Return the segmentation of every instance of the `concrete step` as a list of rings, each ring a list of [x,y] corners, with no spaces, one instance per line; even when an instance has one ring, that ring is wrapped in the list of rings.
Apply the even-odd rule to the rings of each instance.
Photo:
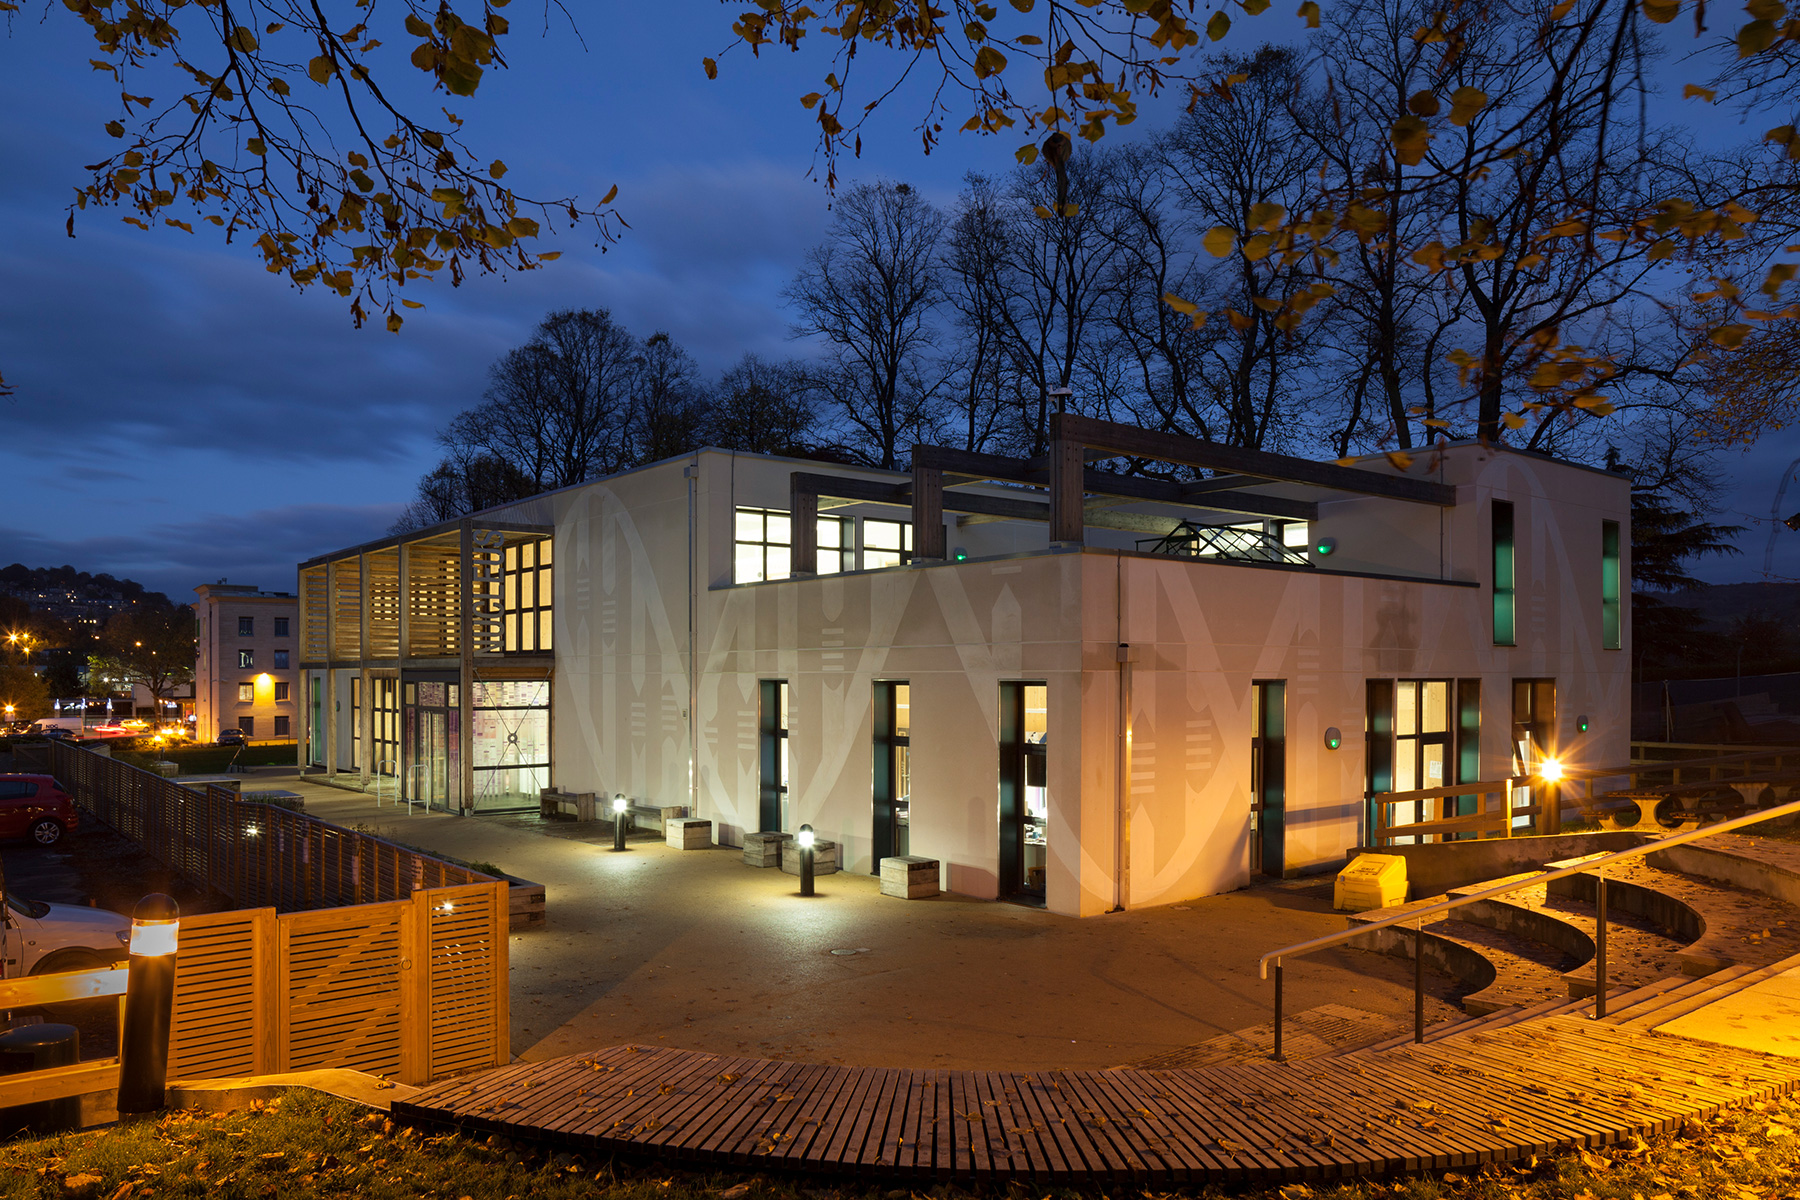
[[[1726,882],[1659,867],[1640,858],[1606,868],[1609,916],[1617,915],[1622,922],[1633,915],[1687,944],[1674,956],[1685,974],[1703,977],[1738,963],[1757,966],[1800,954],[1800,907],[1771,895]],[[1591,905],[1597,892],[1595,873],[1585,872],[1551,883],[1550,893]]]
[[[1481,1015],[1512,1007],[1523,1007],[1567,998],[1568,992],[1561,975],[1578,963],[1560,949],[1515,934],[1460,920],[1439,920],[1425,926],[1424,949],[1427,966],[1455,978],[1467,990],[1459,1002],[1467,1013]],[[1410,961],[1413,957],[1414,933],[1411,927],[1393,926],[1371,931],[1351,944]],[[1351,916],[1352,926],[1436,902],[1441,896],[1401,906]]]

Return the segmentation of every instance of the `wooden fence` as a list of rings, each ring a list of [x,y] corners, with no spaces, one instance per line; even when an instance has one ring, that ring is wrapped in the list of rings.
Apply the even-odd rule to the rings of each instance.
[[[492,877],[375,837],[271,805],[246,802],[230,789],[214,786],[188,787],[104,755],[54,741],[48,743],[49,769],[82,808],[197,885],[217,890],[239,905],[291,912],[404,899],[419,890],[497,882]]]
[[[414,1085],[509,1062],[508,883],[289,811],[243,800],[225,788],[190,789],[101,755],[52,742],[52,771],[82,807],[188,878],[253,906],[180,919],[169,1067],[171,1080],[232,1077],[331,1068],[357,1069]],[[124,994],[125,971],[105,970],[0,981],[0,1009]],[[116,1082],[117,1060],[0,1077],[0,1106],[104,1090]]]
[[[180,926],[168,1070],[171,1081],[213,1079],[334,1068],[357,1070],[416,1085],[510,1061],[506,910],[502,885],[491,883],[416,891],[406,900],[283,915],[266,908],[182,917]],[[117,1058],[0,1077],[0,1107],[107,1090],[117,1085]],[[73,1000],[124,995],[127,971],[109,969],[0,981],[0,1009],[25,1008]]]

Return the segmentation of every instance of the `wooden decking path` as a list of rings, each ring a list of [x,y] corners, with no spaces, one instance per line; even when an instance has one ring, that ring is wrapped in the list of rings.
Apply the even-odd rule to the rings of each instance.
[[[1028,1179],[1040,1183],[1184,1183],[1323,1179],[1504,1161],[1565,1147],[1590,1147],[1672,1127],[1688,1117],[1787,1092],[1800,1083],[1800,1061],[1741,1051],[1566,1012],[1513,1024],[1481,1025],[1427,1043],[1290,1063],[1246,1062],[1189,1069],[1009,1072],[864,1068],[742,1058],[636,1045],[509,1067],[433,1086],[392,1107],[396,1117],[522,1137],[592,1152],[629,1154],[707,1166],[922,1179]]]

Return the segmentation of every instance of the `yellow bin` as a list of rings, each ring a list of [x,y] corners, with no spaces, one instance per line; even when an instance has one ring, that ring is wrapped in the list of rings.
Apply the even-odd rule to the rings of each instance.
[[[1402,856],[1364,853],[1357,856],[1336,878],[1334,886],[1334,909],[1357,912],[1401,905],[1406,902],[1408,888],[1406,859]]]

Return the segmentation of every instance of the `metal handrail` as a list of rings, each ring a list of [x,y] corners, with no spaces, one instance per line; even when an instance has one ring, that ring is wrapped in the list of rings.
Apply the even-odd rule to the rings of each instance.
[[[1637,846],[1582,861],[1576,865],[1551,869],[1476,893],[1449,898],[1427,906],[1361,924],[1341,932],[1298,943],[1264,954],[1259,959],[1259,978],[1267,979],[1271,962],[1275,968],[1274,1058],[1281,1059],[1282,993],[1282,960],[1349,943],[1367,934],[1415,921],[1415,1042],[1423,1041],[1422,969],[1419,965],[1426,920],[1454,909],[1579,874],[1598,871],[1596,969],[1596,1019],[1605,1017],[1605,867],[1615,863],[1642,857],[1659,850],[1699,840],[1788,815],[1800,815],[1800,801],[1792,801],[1753,813],[1651,839]]]

